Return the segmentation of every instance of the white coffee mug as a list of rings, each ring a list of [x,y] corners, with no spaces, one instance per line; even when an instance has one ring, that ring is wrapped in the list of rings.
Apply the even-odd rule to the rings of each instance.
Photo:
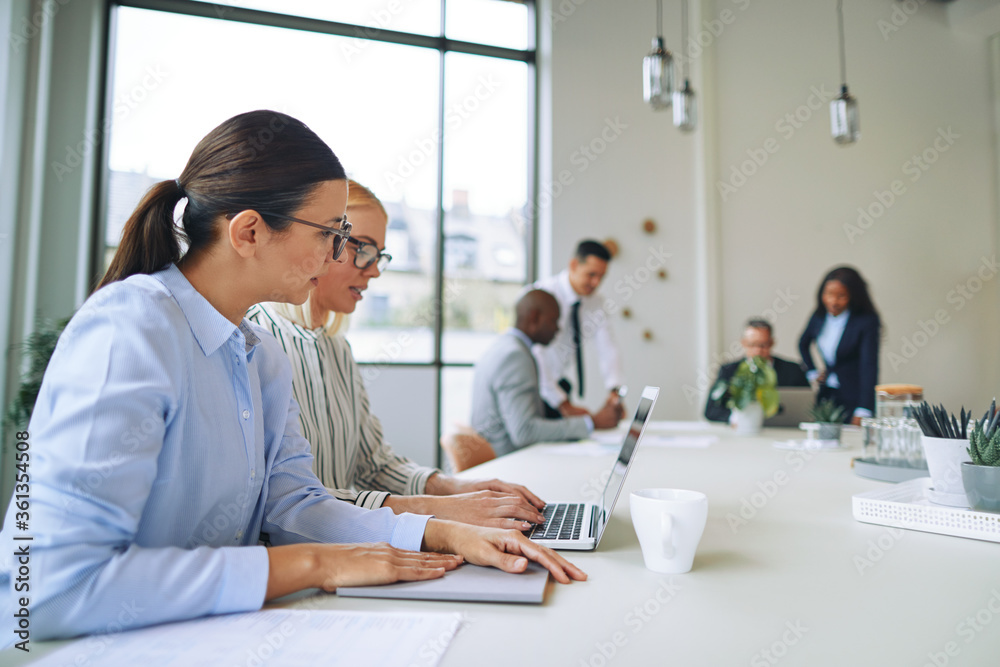
[[[707,521],[708,500],[704,493],[686,490],[670,489],[644,489],[630,493],[630,511],[634,528],[638,538],[646,567],[654,572],[680,574],[691,570],[695,553]]]

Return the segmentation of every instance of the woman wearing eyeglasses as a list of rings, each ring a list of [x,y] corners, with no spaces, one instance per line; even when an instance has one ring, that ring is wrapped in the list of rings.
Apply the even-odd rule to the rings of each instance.
[[[586,576],[555,553],[533,545],[520,534],[383,510],[367,511],[331,497],[313,473],[309,444],[301,435],[288,360],[273,337],[243,319],[247,308],[262,300],[302,303],[344,248],[350,229],[345,217],[348,181],[335,154],[304,124],[281,113],[261,111],[234,116],[199,142],[178,180],[155,184],[126,223],[122,243],[99,289],[82,306],[63,333],[47,369],[28,428],[18,436],[30,444],[17,492],[30,495],[30,513],[11,502],[0,538],[0,582],[7,599],[29,598],[31,638],[35,640],[109,631],[213,614],[257,610],[264,601],[300,590],[440,577],[463,559],[521,572],[530,558],[545,564],[562,583]],[[30,548],[30,595],[19,583],[19,548]],[[174,207],[186,197],[180,231],[173,224]],[[257,546],[263,532],[274,547]],[[186,253],[178,243],[181,232],[187,240]],[[16,631],[0,643],[19,641]]]
[[[530,523],[542,523],[544,503],[524,487],[496,480],[459,480],[395,454],[383,438],[381,423],[371,412],[364,382],[347,340],[339,333],[345,316],[353,312],[372,280],[378,277],[392,259],[384,250],[387,224],[386,210],[369,189],[353,181],[348,184],[347,216],[353,226],[343,263],[334,263],[303,306],[280,303],[257,304],[248,312],[247,318],[272,332],[292,361],[293,391],[300,408],[300,420],[303,434],[313,447],[315,473],[333,495],[367,508],[391,507],[395,513],[410,512],[486,526],[526,530]]]

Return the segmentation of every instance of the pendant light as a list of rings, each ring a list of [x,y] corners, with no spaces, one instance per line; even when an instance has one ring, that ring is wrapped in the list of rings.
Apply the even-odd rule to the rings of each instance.
[[[680,65],[683,81],[683,89],[673,91],[672,101],[673,113],[673,124],[683,132],[690,132],[695,129],[697,121],[697,110],[695,94],[691,88],[685,63],[686,57],[682,55]],[[681,46],[682,54],[687,44],[688,14],[688,0],[682,0]]]
[[[652,39],[652,51],[643,59],[643,84],[644,100],[652,106],[654,110],[662,110],[670,108],[674,89],[674,64],[672,54],[665,49],[662,34],[662,0],[657,0],[657,22],[658,36]]]
[[[854,143],[859,139],[860,133],[857,100],[849,94],[846,79],[846,59],[843,21],[842,0],[838,0],[837,5],[839,29],[840,64],[842,85],[841,94],[830,103],[831,125],[831,133],[836,143],[843,145]]]

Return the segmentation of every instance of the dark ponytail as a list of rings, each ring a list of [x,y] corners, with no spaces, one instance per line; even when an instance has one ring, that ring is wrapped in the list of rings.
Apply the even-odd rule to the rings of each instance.
[[[125,225],[123,239],[99,288],[138,273],[151,274],[181,259],[181,240],[188,243],[188,254],[201,251],[216,240],[218,220],[227,214],[249,209],[272,212],[280,216],[292,214],[304,205],[319,183],[346,179],[345,171],[333,151],[311,130],[300,121],[280,112],[262,110],[241,114],[223,122],[198,143],[179,179],[157,183],[146,194]],[[174,226],[174,208],[185,196],[187,201],[182,217],[183,232]],[[272,215],[264,222],[276,232],[285,229],[292,223]]]
[[[180,259],[180,244],[173,220],[174,209],[184,194],[176,180],[159,182],[147,192],[125,224],[122,240],[98,288],[138,273],[151,274]]]

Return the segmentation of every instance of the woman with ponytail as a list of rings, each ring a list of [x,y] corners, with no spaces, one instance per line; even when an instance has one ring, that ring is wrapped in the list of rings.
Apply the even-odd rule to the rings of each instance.
[[[464,560],[523,572],[529,558],[541,562],[563,583],[586,576],[555,553],[532,543],[517,532],[482,528],[383,509],[369,511],[332,498],[313,473],[310,446],[301,435],[288,360],[273,337],[243,318],[248,307],[263,300],[301,304],[344,249],[351,228],[346,219],[347,180],[335,154],[303,123],[277,112],[257,111],[236,116],[213,130],[197,145],[179,179],[154,185],[128,220],[121,245],[101,285],[67,325],[47,368],[28,430],[31,438],[31,637],[40,640],[109,630],[120,621],[122,608],[134,609],[129,627],[260,608],[264,601],[300,590],[440,577]],[[11,502],[1,535],[0,588],[15,599],[17,506]],[[185,199],[179,226],[174,224],[174,210]]]

